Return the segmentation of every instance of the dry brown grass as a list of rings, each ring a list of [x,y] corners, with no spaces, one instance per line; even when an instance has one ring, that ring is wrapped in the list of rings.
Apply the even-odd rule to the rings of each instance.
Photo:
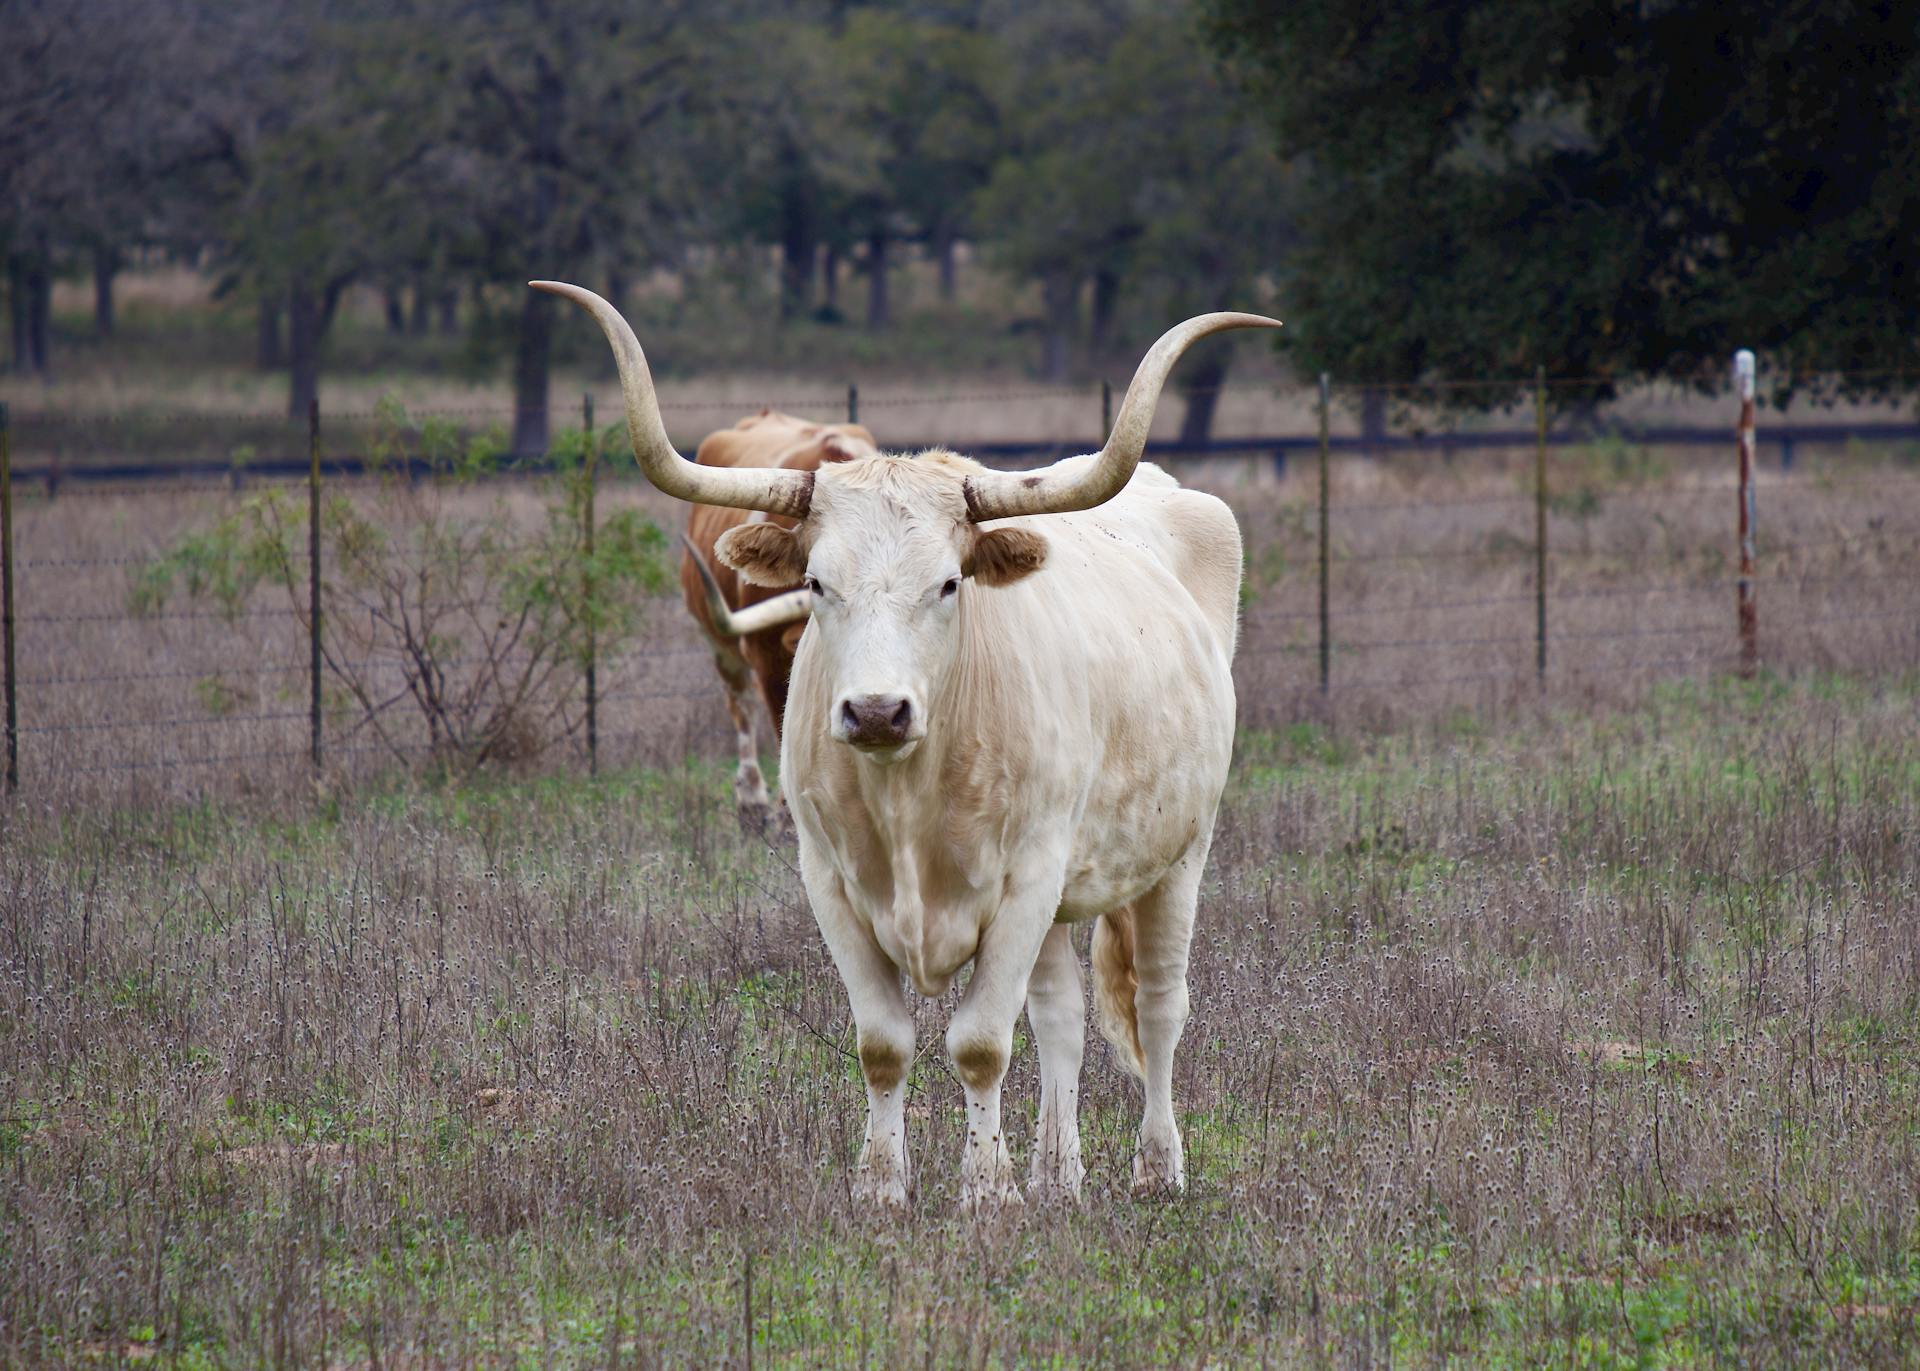
[[[846,1008],[785,852],[739,837],[718,765],[570,780],[362,786],[327,796],[63,809],[28,800],[0,810],[0,1226],[0,1356],[16,1364],[157,1353],[185,1365],[742,1364],[749,1330],[761,1365],[1360,1364],[1396,1360],[1535,1366],[1585,1346],[1588,1361],[1885,1364],[1914,1356],[1920,1277],[1914,1125],[1920,1019],[1920,726],[1912,683],[1824,676],[1804,687],[1665,687],[1640,709],[1560,711],[1471,736],[1424,729],[1363,739],[1308,727],[1246,733],[1204,897],[1176,1092],[1188,1130],[1193,1193],[1175,1204],[1138,1204],[1127,1193],[1135,1093],[1101,1048],[1090,1057],[1085,1091],[1088,1203],[972,1224],[953,1216],[962,1110],[936,1046],[948,1005],[924,1005],[910,1125],[920,1187],[907,1225],[864,1218],[846,1189],[864,1107]],[[1031,1141],[1036,1064],[1022,1043],[1007,1094],[1017,1147]]]

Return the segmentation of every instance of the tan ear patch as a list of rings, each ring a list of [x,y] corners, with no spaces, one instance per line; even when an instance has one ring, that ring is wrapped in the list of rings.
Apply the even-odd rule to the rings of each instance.
[[[1047,544],[1043,537],[1025,529],[1005,528],[977,534],[971,555],[963,570],[982,584],[989,586],[1003,586],[1013,584],[1041,567],[1047,557]]]
[[[798,539],[791,530],[769,523],[746,523],[728,530],[715,542],[715,552],[719,559],[751,584],[776,588],[792,586],[801,580],[805,572],[805,556]]]
[[[840,463],[871,454],[873,450],[870,445],[853,436],[840,433],[830,433],[821,442],[821,461],[828,463]]]

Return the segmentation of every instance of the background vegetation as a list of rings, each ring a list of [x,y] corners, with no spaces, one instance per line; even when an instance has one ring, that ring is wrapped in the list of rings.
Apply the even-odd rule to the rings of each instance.
[[[1181,314],[1284,301],[1282,347],[1310,372],[1377,384],[1476,375],[1718,380],[1734,346],[1756,346],[1774,365],[1774,391],[1905,392],[1920,373],[1920,285],[1911,148],[1920,134],[1920,21],[1910,6],[1772,1],[1735,10],[1694,0],[1643,12],[1582,0],[1430,7],[1209,0],[961,0],[465,3],[461,0],[15,0],[0,61],[0,229],[15,371],[51,376],[60,351],[115,332],[122,272],[179,263],[248,319],[243,346],[262,370],[285,373],[287,412],[304,417],[324,367],[379,371],[399,359],[512,382],[512,450],[544,449],[554,357],[598,340],[521,283],[533,275],[584,280],[642,314],[669,367],[747,360],[843,382],[859,334],[869,358],[955,371],[1017,367],[1056,381],[1098,375]],[[1231,351],[1220,346],[1183,368],[1189,437],[1204,435]],[[91,282],[92,316],[54,317],[55,282]],[[388,340],[337,336],[358,295]],[[165,352],[195,345],[188,317],[159,330]],[[961,298],[959,282],[985,268],[1002,288]],[[1500,403],[1498,388],[1448,392],[1453,405]],[[946,308],[901,310],[907,283]]]

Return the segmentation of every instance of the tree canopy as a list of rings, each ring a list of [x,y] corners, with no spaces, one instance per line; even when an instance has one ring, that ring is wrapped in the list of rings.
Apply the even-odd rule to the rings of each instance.
[[[1920,12],[1911,5],[1769,0],[1734,7],[1693,0],[1647,5],[1548,0],[1408,5],[1369,0],[1272,5],[1264,0],[1202,0],[1210,39],[1264,113],[1282,156],[1310,159],[1310,194],[1299,212],[1300,243],[1286,270],[1286,346],[1305,368],[1381,381],[1494,372],[1719,380],[1735,347],[1766,349],[1786,391],[1817,373],[1854,390],[1883,388],[1920,362],[1920,159]],[[1484,390],[1460,397],[1483,403],[1501,396]]]

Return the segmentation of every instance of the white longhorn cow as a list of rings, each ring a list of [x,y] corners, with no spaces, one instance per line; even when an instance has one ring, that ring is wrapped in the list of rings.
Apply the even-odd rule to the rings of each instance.
[[[684,499],[791,516],[796,526],[746,522],[719,539],[716,554],[752,582],[806,586],[813,611],[794,663],[782,752],[782,783],[797,826],[804,886],[850,999],[870,1110],[855,1192],[884,1207],[905,1207],[909,1178],[903,1097],[917,1045],[901,974],[923,995],[940,995],[970,960],[974,966],[945,1038],[968,1110],[961,1201],[969,1206],[1019,1199],[1002,1125],[1000,1091],[1023,1001],[1040,1054],[1042,1101],[1030,1183],[1037,1192],[1077,1194],[1083,1175],[1076,1110],[1086,1008],[1069,926],[1096,917],[1092,956],[1100,1027],[1146,1090],[1133,1182],[1146,1191],[1184,1186],[1183,1148],[1171,1101],[1173,1054],[1189,1012],[1186,975],[1199,886],[1229,765],[1236,711],[1231,673],[1242,557],[1237,524],[1225,504],[1139,462],[1160,389],[1186,345],[1217,330],[1278,324],[1237,312],[1202,315],[1167,332],[1143,358],[1103,450],[1028,474],[993,472],[950,452],[867,456],[806,472],[696,467],[670,446],[642,351],[626,322],[605,300],[575,285],[533,282],[590,310],[616,352],[636,461],[658,487]]]

